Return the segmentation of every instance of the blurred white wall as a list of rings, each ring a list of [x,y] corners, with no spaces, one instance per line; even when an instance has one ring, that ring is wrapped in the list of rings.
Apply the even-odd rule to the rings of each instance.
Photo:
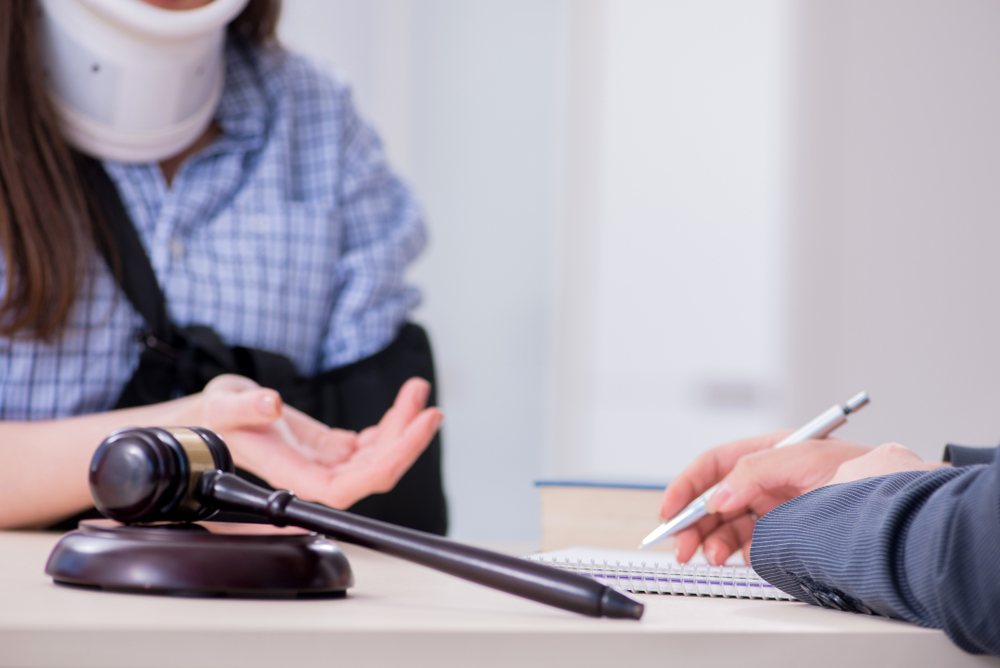
[[[557,474],[668,479],[706,447],[743,435],[772,429],[781,424],[784,241],[787,126],[787,2],[621,0],[571,5],[569,80],[576,82],[567,111],[568,166],[559,248],[564,254],[557,304],[551,469]],[[590,156],[576,157],[587,142],[592,144]]]
[[[395,166],[406,176],[425,206],[431,244],[410,276],[424,291],[425,301],[414,317],[429,328],[437,357],[441,402],[446,414],[443,432],[445,474],[453,535],[464,539],[531,540],[538,534],[537,499],[532,482],[542,474],[546,429],[553,222],[557,217],[559,117],[564,5],[553,1],[467,2],[463,0],[288,0],[280,37],[291,48],[312,54],[318,61],[341,71],[355,84],[360,109],[380,128]]]
[[[416,314],[429,327],[439,354],[443,405],[447,413],[445,466],[454,536],[479,540],[530,539],[538,534],[537,495],[531,483],[542,474],[547,413],[548,353],[548,315],[552,305],[550,271],[558,178],[557,162],[561,4],[526,0],[497,2],[437,1],[416,3],[414,149],[414,184],[427,207],[433,244],[412,275],[426,291],[426,306]]]
[[[986,445],[1000,441],[1000,346],[996,345],[1000,318],[1000,20],[1000,4],[975,0],[847,0],[835,2],[803,2],[796,10],[793,174],[792,299],[790,378],[791,416],[800,422],[836,396],[845,396],[865,387],[873,401],[842,433],[873,444],[894,440],[912,447],[926,458],[939,459],[945,441]]]
[[[432,245],[410,275],[426,294],[416,318],[429,327],[437,350],[445,421],[445,469],[455,537],[532,540],[538,533],[534,479],[549,475],[665,479],[679,471],[699,451],[733,437],[795,425],[864,388],[874,403],[841,432],[873,443],[897,439],[936,459],[944,439],[991,442],[1000,434],[993,370],[1000,368],[1000,351],[993,344],[1000,284],[994,259],[1000,215],[1000,6],[976,0],[303,0],[286,0],[281,35],[286,44],[343,73],[354,83],[360,108],[381,131],[394,165],[411,183],[426,206]]]

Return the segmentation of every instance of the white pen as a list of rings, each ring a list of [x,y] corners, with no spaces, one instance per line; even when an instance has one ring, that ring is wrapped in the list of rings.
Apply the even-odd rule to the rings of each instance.
[[[835,405],[778,443],[773,447],[778,448],[814,438],[824,438],[847,421],[846,416],[858,410],[869,403],[869,397],[865,392],[861,392],[847,401],[845,405]],[[642,540],[638,549],[649,547],[662,541],[708,515],[707,503],[718,488],[718,483],[706,491],[670,520],[664,522]]]

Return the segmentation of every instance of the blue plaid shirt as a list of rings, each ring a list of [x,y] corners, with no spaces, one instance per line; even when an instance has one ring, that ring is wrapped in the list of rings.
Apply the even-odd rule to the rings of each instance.
[[[348,87],[321,74],[299,58],[277,50],[259,50],[231,40],[226,49],[226,83],[216,116],[223,136],[181,166],[169,188],[157,164],[104,163],[144,243],[175,323],[211,325],[227,343],[277,351],[292,359],[301,373],[310,375],[356,361],[388,346],[420,295],[402,282],[404,269],[424,247],[425,233],[420,211],[409,191],[389,170],[377,135],[356,115]],[[139,363],[140,347],[136,335],[144,323],[115,283],[103,261],[94,255],[90,273],[63,333],[56,340],[0,339],[0,419],[46,419],[110,410]]]

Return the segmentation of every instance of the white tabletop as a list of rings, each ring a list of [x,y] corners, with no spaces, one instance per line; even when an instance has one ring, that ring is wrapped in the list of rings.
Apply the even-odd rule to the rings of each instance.
[[[0,531],[0,666],[175,666],[220,668],[226,666],[393,666],[403,668],[426,666],[544,666],[674,665],[688,661],[703,665],[777,666],[793,663],[814,667],[854,665],[901,666],[1000,666],[999,659],[971,656],[956,648],[942,632],[881,618],[858,615],[789,602],[645,595],[646,613],[641,621],[590,619],[501,593],[353,546],[342,546],[353,567],[356,583],[345,600],[297,600],[203,599],[100,592],[55,585],[42,571],[57,535]]]

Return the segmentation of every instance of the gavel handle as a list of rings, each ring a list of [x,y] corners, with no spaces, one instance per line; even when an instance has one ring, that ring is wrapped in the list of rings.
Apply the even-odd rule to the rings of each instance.
[[[288,490],[269,491],[229,473],[211,471],[204,474],[198,494],[204,502],[221,509],[251,513],[279,526],[291,525],[315,531],[343,542],[355,544],[417,563],[470,581],[532,600],[589,616],[640,619],[643,613],[644,605],[592,579],[538,563],[455,542],[435,535],[394,525],[298,499]]]

